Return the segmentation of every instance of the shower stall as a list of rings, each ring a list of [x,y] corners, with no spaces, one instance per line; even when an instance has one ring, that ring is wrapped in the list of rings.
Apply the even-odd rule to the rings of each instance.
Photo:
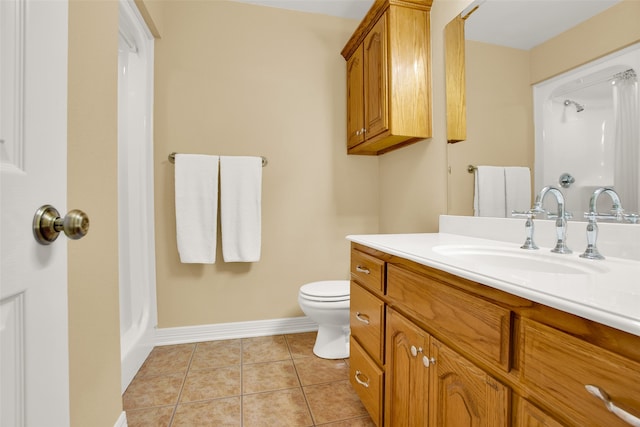
[[[583,213],[588,211],[589,198],[596,188],[608,186],[614,188],[621,197],[623,206],[627,212],[638,213],[640,192],[640,117],[637,75],[640,71],[640,44],[632,46],[534,86],[535,141],[535,187],[537,191],[548,185],[560,186],[565,195],[567,211],[572,213],[575,220],[583,220]],[[611,209],[610,202],[603,198],[603,204],[599,210],[605,212]]]
[[[152,115],[153,95],[154,39],[133,0],[119,0],[118,112],[118,205],[119,272],[121,358],[121,383],[123,393],[153,347],[157,320],[155,268]]]

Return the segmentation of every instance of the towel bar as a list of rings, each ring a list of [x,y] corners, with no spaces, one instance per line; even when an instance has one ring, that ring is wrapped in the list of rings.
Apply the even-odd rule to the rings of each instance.
[[[470,173],[474,173],[477,168],[476,166],[472,165],[468,165],[467,171]]]
[[[175,163],[175,156],[177,153],[175,152],[173,152],[169,154],[168,159],[170,163]],[[262,166],[265,167],[268,163],[268,161],[266,157],[262,156],[260,156],[262,160]]]

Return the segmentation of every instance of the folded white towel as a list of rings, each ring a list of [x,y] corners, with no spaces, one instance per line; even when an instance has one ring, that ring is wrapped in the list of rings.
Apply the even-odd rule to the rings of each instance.
[[[220,156],[220,181],[221,225],[223,257],[225,262],[255,262],[260,260],[261,252],[261,198],[262,176],[262,159],[258,157],[234,157]]]
[[[175,154],[175,195],[176,217],[177,243],[181,263],[215,263],[216,253],[218,182],[218,156],[182,154]]]
[[[475,173],[474,215],[484,217],[505,217],[505,211],[506,207],[505,200],[505,187],[504,168],[493,166],[477,166]]]
[[[522,212],[530,210],[532,205],[531,196],[531,175],[529,167],[505,167],[505,184],[506,206],[506,216],[510,218],[513,210]]]

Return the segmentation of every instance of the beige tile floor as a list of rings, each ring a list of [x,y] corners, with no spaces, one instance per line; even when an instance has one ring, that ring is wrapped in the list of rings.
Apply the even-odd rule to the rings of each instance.
[[[348,381],[348,359],[328,360],[318,358],[311,352],[316,335],[312,333],[305,333],[155,347],[122,397],[129,427],[152,426],[175,427],[179,426],[304,427],[308,426],[345,427],[369,427],[374,425]]]

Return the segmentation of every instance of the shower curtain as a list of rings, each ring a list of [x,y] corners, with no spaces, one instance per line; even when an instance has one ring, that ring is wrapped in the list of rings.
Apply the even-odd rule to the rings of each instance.
[[[615,82],[613,89],[615,116],[615,154],[614,187],[621,199],[625,211],[629,213],[639,213],[640,187],[640,114],[638,95],[638,83],[636,74],[631,70],[622,74]]]

